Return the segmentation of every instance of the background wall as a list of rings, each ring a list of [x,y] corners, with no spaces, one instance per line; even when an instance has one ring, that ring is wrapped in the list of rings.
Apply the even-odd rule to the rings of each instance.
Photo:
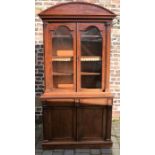
[[[46,9],[54,5],[61,3],[77,1],[81,1],[86,2],[97,4],[106,8],[112,11],[117,14],[117,18],[114,19],[113,24],[111,36],[111,59],[110,80],[110,85],[111,91],[114,96],[113,117],[119,117],[120,97],[120,35],[119,31],[120,27],[120,20],[119,16],[120,12],[120,4],[119,0],[35,0],[35,15],[36,13],[35,20],[35,57],[36,55],[35,63],[35,76],[36,78],[35,82],[36,102],[36,117],[40,117],[42,115],[42,111],[41,104],[39,98],[39,96],[43,93],[44,89],[44,72],[43,67],[44,69],[43,62],[44,62],[43,55],[43,32],[42,23],[41,19],[37,16],[37,14]]]

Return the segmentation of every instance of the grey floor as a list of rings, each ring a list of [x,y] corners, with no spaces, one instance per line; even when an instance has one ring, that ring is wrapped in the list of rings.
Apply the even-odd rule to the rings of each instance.
[[[70,150],[68,149],[64,150],[66,149],[49,150],[42,150],[41,143],[42,135],[41,133],[42,129],[42,125],[39,123],[36,124],[36,134],[35,138],[36,142],[35,151],[35,155],[120,155],[120,122],[118,120],[114,120],[112,123],[112,137],[113,145],[112,149],[76,149]]]

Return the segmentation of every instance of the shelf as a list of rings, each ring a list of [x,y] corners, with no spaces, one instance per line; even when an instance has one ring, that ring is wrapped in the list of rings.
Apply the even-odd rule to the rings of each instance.
[[[102,89],[96,88],[81,88],[81,92],[102,92]]]
[[[74,74],[72,73],[67,73],[57,72],[53,72],[53,76],[72,76]]]
[[[102,41],[101,39],[99,40],[94,40],[90,39],[92,40],[88,40],[84,39],[86,40],[82,39],[82,42],[86,42],[90,43],[88,42],[94,43],[98,43]]]
[[[64,62],[68,61],[72,61],[73,59],[73,57],[71,56],[54,56],[52,59],[52,61],[58,61],[63,62],[64,60]]]
[[[63,38],[72,39],[72,36],[70,35],[52,35],[53,38]]]
[[[101,38],[101,36],[99,35],[81,35],[82,38]]]
[[[57,93],[62,92],[63,93],[67,92],[66,91],[71,93],[72,92],[75,90],[72,88],[53,88],[53,91]],[[64,100],[65,102],[65,99]],[[63,103],[64,103],[64,102],[63,101]]]
[[[90,75],[101,75],[101,73],[93,72],[81,72],[81,75],[85,76]]]
[[[84,42],[95,42],[99,43],[102,42],[102,37],[98,35],[84,35],[82,36],[81,37],[81,41]]]
[[[102,60],[100,56],[81,56],[81,61],[101,61]]]
[[[56,88],[61,89],[73,89],[74,85],[72,84],[58,84],[58,87]]]

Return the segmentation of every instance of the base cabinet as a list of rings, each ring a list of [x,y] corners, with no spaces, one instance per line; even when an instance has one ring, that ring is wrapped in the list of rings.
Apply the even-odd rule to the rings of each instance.
[[[105,121],[104,119],[106,118],[105,114],[105,107],[101,108],[99,107],[83,106],[82,108],[82,106],[77,109],[78,113],[77,115],[78,131],[78,138],[80,141],[93,140],[101,140],[105,139],[105,132],[106,126]]]
[[[74,106],[61,106],[53,105],[51,106],[43,106],[43,127],[44,131],[43,136],[44,134],[44,140],[59,141],[74,141],[76,136],[76,116],[76,108],[75,110]]]
[[[107,106],[85,105],[78,103],[72,102],[74,103],[61,103],[53,103],[51,104],[47,102],[43,105],[43,135],[44,139],[42,145],[44,149],[61,148],[88,148],[111,147],[112,145],[111,138],[110,140],[111,134],[111,122],[112,106],[106,105]]]

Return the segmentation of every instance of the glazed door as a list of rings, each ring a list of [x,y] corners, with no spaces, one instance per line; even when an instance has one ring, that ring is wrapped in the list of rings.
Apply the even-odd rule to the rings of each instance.
[[[49,46],[50,44],[49,50],[50,48],[49,52],[51,60],[50,59],[51,73],[51,77],[50,77],[52,84],[52,90],[55,91],[76,91],[76,24],[74,23],[54,23],[49,25],[49,42],[50,40]]]
[[[78,57],[77,66],[78,79],[77,90],[80,91],[104,91],[104,83],[105,58],[105,36],[104,32],[105,32],[104,28],[104,24],[96,23],[79,23],[77,26],[77,59]]]

